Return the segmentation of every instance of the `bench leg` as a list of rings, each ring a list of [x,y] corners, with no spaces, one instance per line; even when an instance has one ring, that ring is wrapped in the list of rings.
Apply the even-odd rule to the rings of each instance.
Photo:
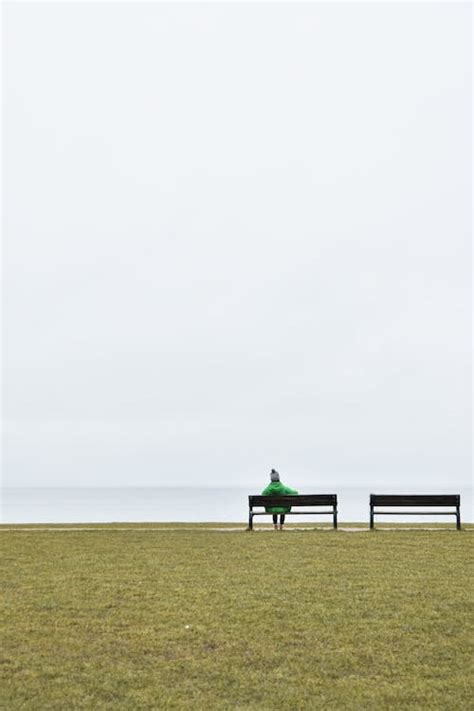
[[[373,529],[374,527],[374,514],[372,506],[370,509],[370,529]]]
[[[253,515],[251,510],[249,513],[249,530],[253,530]]]
[[[461,530],[461,523],[460,512],[460,508],[458,507],[456,507],[456,524],[457,530]]]
[[[337,509],[335,506],[333,514],[333,528],[336,529],[337,529],[338,524],[337,517]]]

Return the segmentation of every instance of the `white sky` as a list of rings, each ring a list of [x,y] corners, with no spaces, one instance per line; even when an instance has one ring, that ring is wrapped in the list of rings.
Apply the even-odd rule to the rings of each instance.
[[[293,486],[372,483],[381,485],[466,486],[471,476],[471,10],[470,3],[338,4],[156,4],[148,3],[4,4],[3,149],[4,485],[245,485],[263,480],[272,466]]]

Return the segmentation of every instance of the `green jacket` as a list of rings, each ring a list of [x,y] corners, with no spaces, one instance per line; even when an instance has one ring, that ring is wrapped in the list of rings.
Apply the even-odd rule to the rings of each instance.
[[[291,488],[286,486],[281,482],[277,481],[278,482],[272,482],[263,490],[262,495],[265,496],[281,496],[296,495],[299,493],[297,491]],[[291,507],[267,507],[266,510],[267,513],[288,513],[291,511]]]

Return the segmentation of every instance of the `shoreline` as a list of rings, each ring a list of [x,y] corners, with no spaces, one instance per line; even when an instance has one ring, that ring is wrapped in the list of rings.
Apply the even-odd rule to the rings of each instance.
[[[127,522],[96,523],[35,523],[17,523],[19,524],[0,523],[0,532],[34,532],[38,531],[73,532],[83,531],[88,532],[100,531],[104,532],[117,531],[162,532],[176,531],[235,532],[250,532],[246,524],[220,522],[202,523],[195,524],[188,522],[153,523]],[[308,532],[312,531],[339,532],[407,531],[457,531],[456,527],[447,523],[438,524],[434,523],[429,525],[420,523],[410,524],[403,523],[395,524],[379,524],[371,531],[367,523],[359,522],[348,522],[340,524],[336,530],[330,525],[316,525],[310,526],[286,525],[283,532]],[[261,524],[253,529],[252,533],[269,532],[275,531],[272,524]],[[462,525],[461,531],[474,531],[474,524],[468,522]]]

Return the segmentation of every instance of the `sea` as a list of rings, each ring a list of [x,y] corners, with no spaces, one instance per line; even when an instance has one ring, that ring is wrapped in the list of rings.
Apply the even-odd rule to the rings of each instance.
[[[212,488],[208,487],[162,487],[158,488],[136,487],[74,487],[52,488],[2,487],[0,491],[0,522],[4,524],[35,523],[178,522],[225,522],[246,523],[248,519],[248,495],[262,493],[247,487]],[[461,518],[463,522],[473,522],[473,504],[472,487],[463,489],[431,487],[422,489],[372,486],[361,487],[334,487],[330,490],[300,488],[299,493],[316,494],[338,493],[338,522],[369,522],[369,493],[389,494],[461,494]],[[454,522],[454,517],[418,515],[403,516],[403,509],[397,515],[377,517],[378,521],[393,522]],[[331,521],[329,516],[310,516],[298,515],[289,519],[294,523]],[[268,522],[267,517],[258,517],[257,522]]]

